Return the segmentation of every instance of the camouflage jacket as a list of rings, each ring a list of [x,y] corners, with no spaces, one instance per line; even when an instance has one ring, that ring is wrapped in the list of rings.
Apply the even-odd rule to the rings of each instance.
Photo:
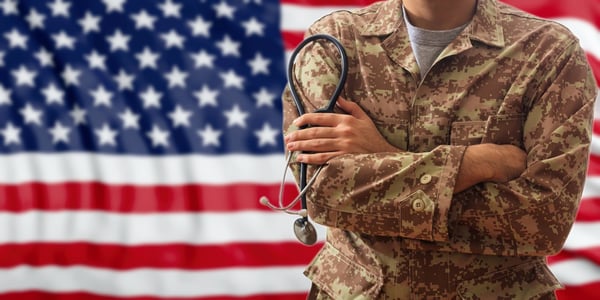
[[[474,266],[462,266],[457,274],[448,274],[452,268],[446,265],[446,277],[483,278],[490,272],[525,264],[548,274],[543,258],[560,250],[573,223],[583,187],[588,159],[596,84],[578,40],[563,26],[530,15],[494,0],[479,0],[476,13],[470,23],[440,55],[425,77],[421,79],[402,16],[400,0],[388,0],[354,11],[339,11],[323,17],[312,25],[305,35],[324,33],[339,38],[349,56],[349,74],[342,96],[359,104],[372,119],[382,135],[403,152],[342,155],[328,161],[308,193],[309,216],[315,221],[328,227],[327,243],[306,271],[308,277],[330,296],[341,299],[352,297],[396,299],[389,290],[389,278],[397,278],[400,262],[413,253],[446,253],[479,262]],[[465,147],[479,143],[514,144],[527,152],[527,168],[519,177],[506,183],[482,183],[454,196],[452,192]],[[308,112],[324,106],[334,89],[340,74],[340,60],[336,49],[329,42],[318,42],[308,45],[297,58],[293,78]],[[287,89],[283,95],[285,129],[298,115]],[[426,281],[427,272],[412,281]],[[547,286],[556,287],[556,281],[551,277]],[[506,278],[518,281],[513,273]],[[409,294],[418,295],[415,287]],[[523,292],[523,285],[515,289]]]

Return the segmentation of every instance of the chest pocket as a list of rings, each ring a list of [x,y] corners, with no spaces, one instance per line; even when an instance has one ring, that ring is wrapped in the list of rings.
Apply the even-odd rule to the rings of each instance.
[[[524,119],[522,114],[516,115],[495,115],[488,117],[487,121],[474,121],[456,122],[452,123],[450,135],[450,145],[463,145],[465,146],[484,143],[505,144],[510,144],[522,148],[523,132],[523,125]]]

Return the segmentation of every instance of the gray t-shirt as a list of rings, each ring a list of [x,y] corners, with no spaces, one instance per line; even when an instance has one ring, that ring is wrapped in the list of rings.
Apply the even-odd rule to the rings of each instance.
[[[403,16],[406,23],[412,49],[420,69],[422,79],[429,70],[436,59],[448,44],[453,41],[468,24],[468,23],[456,28],[448,30],[429,30],[416,27],[411,24],[403,6]]]

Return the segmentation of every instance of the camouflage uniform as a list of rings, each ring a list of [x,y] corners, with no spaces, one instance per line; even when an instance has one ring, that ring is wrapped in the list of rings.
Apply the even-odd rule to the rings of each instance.
[[[494,0],[479,0],[476,13],[468,26],[440,55],[426,76],[421,79],[402,17],[400,0],[389,0],[355,11],[339,11],[324,17],[313,24],[306,34],[328,33],[342,41],[349,57],[349,74],[343,97],[359,104],[372,119],[382,135],[403,152],[342,155],[329,161],[308,193],[309,214],[313,220],[328,227],[327,242],[304,273],[314,283],[309,298],[318,299],[521,299],[554,298],[554,290],[561,286],[548,269],[545,257],[560,250],[572,225],[584,184],[589,151],[596,85],[578,40],[565,28],[555,23],[532,16]],[[506,183],[481,183],[456,195],[452,193],[462,156],[466,146],[480,143],[515,144],[527,152],[527,167],[520,177]],[[299,89],[307,112],[322,107],[333,92],[340,72],[339,55],[329,42],[312,43],[298,58],[293,78]],[[298,116],[288,90],[283,95],[285,129]]]

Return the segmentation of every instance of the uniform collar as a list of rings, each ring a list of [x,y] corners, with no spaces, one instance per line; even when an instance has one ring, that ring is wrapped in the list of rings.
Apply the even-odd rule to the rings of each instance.
[[[499,14],[496,0],[478,0],[477,11],[472,20],[465,30],[470,39],[478,41],[492,46],[501,47],[505,45],[504,35]],[[405,26],[402,16],[402,0],[388,0],[380,5],[369,23],[361,30],[361,35],[366,36],[387,36],[397,31],[401,26]]]

